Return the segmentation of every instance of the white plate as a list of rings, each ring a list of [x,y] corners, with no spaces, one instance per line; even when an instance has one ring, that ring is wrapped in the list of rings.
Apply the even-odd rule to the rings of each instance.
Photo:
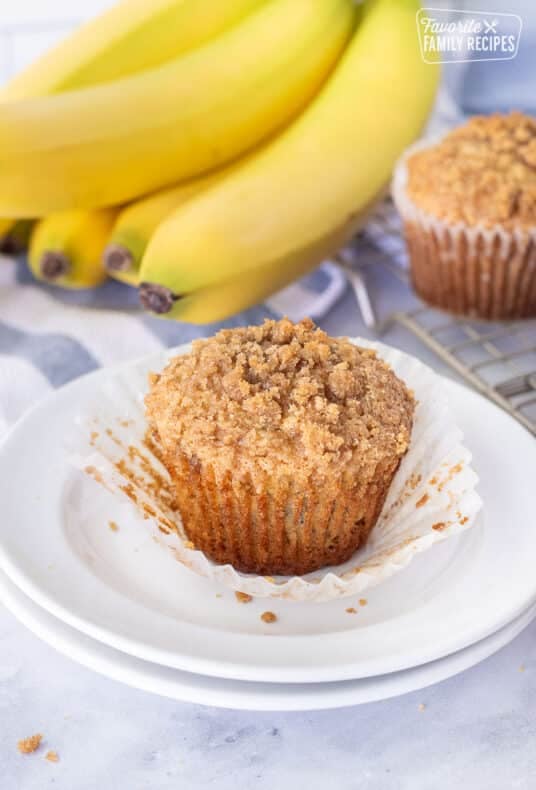
[[[463,649],[508,624],[536,601],[534,514],[536,510],[536,444],[530,435],[508,416],[479,395],[445,380],[445,387],[481,479],[480,492],[484,501],[483,517],[467,534],[448,540],[415,559],[410,566],[368,594],[368,606],[360,607],[350,599],[322,604],[271,602],[269,608],[278,613],[278,622],[267,626],[259,618],[267,603],[236,604],[233,594],[189,573],[150,539],[142,522],[128,519],[124,507],[110,497],[110,517],[120,525],[120,532],[112,532],[105,523],[92,517],[92,502],[108,494],[71,469],[63,444],[82,405],[97,398],[104,378],[114,373],[105,369],[73,382],[37,407],[16,426],[0,448],[3,520],[0,525],[0,567],[30,598],[53,615],[90,636],[138,658],[197,673],[241,680],[283,682],[320,682],[369,677],[420,665]],[[148,368],[159,364],[160,356],[138,363]],[[359,611],[354,616],[344,610],[353,604]]]
[[[35,604],[28,598],[0,572],[0,600],[20,621],[40,638],[71,659],[105,676],[139,689],[180,701],[228,708],[263,711],[300,711],[344,707],[386,699],[430,686],[467,669],[496,652],[516,637],[536,617],[536,605],[530,608],[511,623],[480,642],[450,656],[416,668],[365,679],[332,683],[297,684],[259,683],[218,679],[167,668],[126,655],[84,635],[53,617]]]
[[[413,391],[418,402],[409,450],[403,459],[391,486],[376,527],[367,543],[342,564],[298,577],[270,577],[241,573],[228,564],[218,565],[192,546],[179,521],[177,532],[162,533],[162,519],[173,521],[176,515],[151,492],[156,479],[144,470],[159,468],[160,462],[145,445],[146,423],[143,396],[147,389],[147,372],[141,365],[116,371],[104,381],[97,398],[80,417],[70,443],[73,465],[80,470],[92,469],[91,475],[124,502],[137,504],[138,518],[144,519],[156,542],[164,544],[178,562],[214,583],[264,599],[322,602],[349,597],[363,597],[364,593],[402,570],[420,553],[471,528],[483,504],[475,488],[479,480],[471,465],[471,453],[462,443],[461,431],[456,425],[442,380],[430,368],[411,356],[383,344],[356,338],[353,342],[374,348]],[[95,521],[107,521],[109,498],[93,500],[92,516]],[[181,346],[172,353],[187,354],[192,346]],[[73,537],[80,533],[75,515]],[[155,515],[145,519],[149,508]],[[117,467],[118,462],[125,464],[121,472]],[[443,529],[433,528],[442,523]]]

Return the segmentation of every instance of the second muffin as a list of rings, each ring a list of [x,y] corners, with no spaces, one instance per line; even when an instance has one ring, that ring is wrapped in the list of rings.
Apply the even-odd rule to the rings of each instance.
[[[403,158],[395,173],[393,196],[403,220],[410,258],[412,280],[416,291],[429,304],[457,314],[493,320],[536,317],[536,121],[518,112],[509,115],[477,116],[450,133],[436,145],[421,147]]]
[[[406,387],[372,351],[360,348],[343,339],[332,339],[307,320],[295,325],[286,320],[265,322],[262,326],[224,330],[211,339],[195,341],[191,353],[172,359],[161,375],[154,376],[146,400],[147,417],[176,488],[177,500],[186,533],[194,545],[217,563],[229,563],[239,570],[270,575],[294,575],[345,562],[367,538],[378,517],[395,472],[409,445],[415,401]]]

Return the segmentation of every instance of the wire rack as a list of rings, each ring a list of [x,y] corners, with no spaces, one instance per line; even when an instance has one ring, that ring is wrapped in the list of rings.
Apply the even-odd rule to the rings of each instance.
[[[420,303],[414,310],[395,311],[380,319],[376,314],[367,283],[368,267],[379,264],[410,290],[405,249],[399,220],[391,202],[383,204],[367,226],[364,235],[381,253],[373,263],[365,256],[360,256],[358,245],[343,251],[338,258],[354,291],[364,322],[368,328],[381,335],[395,323],[402,325],[433,351],[468,383],[508,412],[536,436],[536,320],[493,323],[453,317]]]

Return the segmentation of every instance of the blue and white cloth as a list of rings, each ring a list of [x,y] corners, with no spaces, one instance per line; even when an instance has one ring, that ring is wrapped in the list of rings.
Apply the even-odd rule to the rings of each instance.
[[[83,374],[105,366],[120,363],[166,347],[180,344],[198,337],[212,334],[221,327],[260,323],[264,318],[286,315],[296,321],[307,315],[318,320],[332,308],[346,290],[345,275],[333,264],[324,264],[317,271],[273,296],[266,304],[256,307],[226,321],[204,326],[197,326],[158,319],[143,313],[139,307],[136,290],[112,281],[93,291],[70,292],[36,282],[23,261],[0,256],[0,437],[26,410],[52,390]]]

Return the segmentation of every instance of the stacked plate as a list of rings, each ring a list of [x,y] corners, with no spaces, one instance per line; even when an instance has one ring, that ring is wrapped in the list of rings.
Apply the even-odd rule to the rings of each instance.
[[[3,518],[0,525],[0,597],[7,607],[41,638],[75,660],[119,681],[176,699],[235,708],[299,710],[344,706],[385,698],[427,686],[472,666],[513,639],[536,616],[536,522],[536,442],[519,424],[480,396],[445,379],[445,389],[481,480],[479,490],[485,505],[475,526],[415,557],[409,566],[359,599],[340,599],[325,603],[255,600],[240,604],[232,591],[191,573],[153,541],[143,521],[91,480],[74,471],[63,442],[72,429],[81,398],[99,390],[110,371],[100,371],[75,382],[41,404],[14,428],[0,448],[0,475]],[[278,616],[276,622],[265,623],[260,616],[268,609]]]

